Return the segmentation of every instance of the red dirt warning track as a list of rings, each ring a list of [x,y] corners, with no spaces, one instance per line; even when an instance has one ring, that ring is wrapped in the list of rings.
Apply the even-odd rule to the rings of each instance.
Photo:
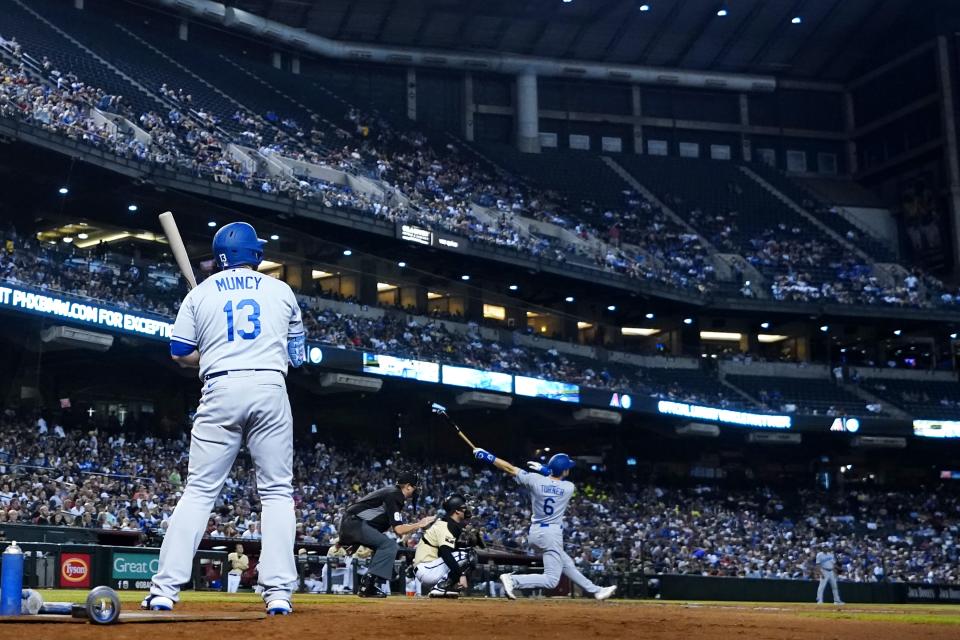
[[[86,624],[4,624],[0,629],[5,637],[38,640],[104,640],[224,638],[268,638],[272,640],[310,640],[317,638],[356,640],[419,637],[433,638],[454,637],[458,640],[482,640],[532,638],[548,639],[559,638],[581,639],[648,638],[671,640],[801,640],[812,639],[847,640],[960,639],[960,609],[953,607],[895,607],[850,605],[843,609],[800,605],[724,604],[699,604],[689,605],[660,602],[565,600],[523,600],[519,601],[466,599],[460,601],[412,600],[401,596],[373,602],[349,597],[295,602],[296,612],[293,616],[255,621],[227,622],[128,624],[104,628]],[[239,602],[183,602],[177,609],[185,613],[259,611],[256,604]]]

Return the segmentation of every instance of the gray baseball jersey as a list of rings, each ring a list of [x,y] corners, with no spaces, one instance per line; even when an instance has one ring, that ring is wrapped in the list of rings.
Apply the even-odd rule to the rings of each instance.
[[[520,470],[515,477],[517,482],[526,489],[531,499],[533,524],[562,524],[566,508],[575,492],[575,485],[569,481],[546,477],[540,474]]]
[[[299,305],[290,287],[284,282],[250,269],[234,268],[209,277],[185,296],[177,315],[172,334],[173,339],[197,347],[200,353],[200,378],[219,372],[238,370],[267,369],[286,374],[288,358],[287,339],[305,335]]]
[[[816,563],[822,570],[833,571],[835,566],[835,556],[833,552],[821,552],[823,551],[817,553],[816,558]]]

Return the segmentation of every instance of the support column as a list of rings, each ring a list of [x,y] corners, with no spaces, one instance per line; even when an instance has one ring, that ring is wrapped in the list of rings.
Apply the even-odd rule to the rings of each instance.
[[[632,85],[632,115],[634,116],[633,133],[633,141],[634,153],[640,155],[644,154],[644,149],[643,128],[640,120],[643,114],[641,89],[639,85]]]
[[[749,108],[749,101],[746,93],[739,93],[739,108],[740,122],[741,126],[745,128],[750,126]],[[740,139],[741,143],[741,157],[744,162],[752,162],[752,141],[750,137],[745,131],[741,131]]]
[[[516,95],[515,112],[517,132],[517,147],[520,151],[528,153],[540,153],[537,78],[536,74],[532,72],[523,72],[516,77]]]
[[[854,132],[856,128],[856,121],[853,95],[851,91],[844,91],[844,108],[845,130],[847,138],[845,145],[847,164],[847,173],[852,176],[857,174],[859,167],[857,147],[856,141],[854,137]]]
[[[474,97],[474,93],[473,78],[471,73],[467,72],[464,76],[464,136],[467,141],[474,142],[474,123],[476,108]]]
[[[284,269],[285,281],[292,289],[300,291],[304,293],[312,293],[306,290],[311,283],[311,270],[303,263],[288,263]]]
[[[378,280],[377,271],[377,262],[371,259],[365,258],[361,260],[361,272],[358,276],[357,296],[362,304],[372,306],[376,306],[378,302],[378,293],[377,284]]]
[[[406,109],[408,120],[417,121],[417,87],[416,70],[412,67],[407,69],[406,78],[407,85],[406,98]]]
[[[297,75],[301,74],[301,60],[299,55],[291,55],[291,70],[292,74]]]
[[[278,51],[274,51],[271,56],[272,60],[272,66],[277,69],[282,69],[282,53]]]
[[[178,40],[186,42],[189,38],[189,24],[187,20],[181,19],[178,24]]]
[[[954,273],[960,272],[960,159],[958,153],[957,126],[955,116],[955,104],[948,46],[946,36],[937,36],[937,56],[941,96],[941,112],[945,143],[946,167],[949,189],[949,200],[951,212],[951,225]]]

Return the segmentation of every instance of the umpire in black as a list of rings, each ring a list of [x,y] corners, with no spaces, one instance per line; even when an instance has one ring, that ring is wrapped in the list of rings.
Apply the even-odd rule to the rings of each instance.
[[[383,534],[391,528],[398,538],[413,531],[429,526],[437,516],[429,516],[411,524],[404,524],[402,516],[405,501],[415,498],[420,482],[418,475],[412,472],[404,472],[399,475],[395,486],[383,488],[369,494],[347,507],[339,526],[339,539],[342,546],[366,546],[374,551],[367,574],[363,576],[358,593],[359,597],[387,597],[379,585],[391,579],[398,548],[397,541]]]

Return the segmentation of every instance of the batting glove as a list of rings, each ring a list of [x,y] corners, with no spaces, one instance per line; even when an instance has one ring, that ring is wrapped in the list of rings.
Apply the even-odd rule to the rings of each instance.
[[[474,448],[473,453],[474,457],[479,461],[485,462],[491,464],[493,464],[496,458],[493,454],[483,449],[479,448]]]
[[[527,467],[532,471],[541,474],[545,476],[550,476],[551,472],[549,468],[536,461],[527,461]]]

